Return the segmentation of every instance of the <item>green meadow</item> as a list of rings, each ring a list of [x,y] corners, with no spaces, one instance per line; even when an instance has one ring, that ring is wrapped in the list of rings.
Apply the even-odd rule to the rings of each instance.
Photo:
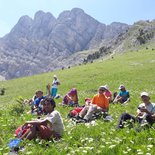
[[[73,87],[77,88],[80,106],[84,104],[84,98],[88,97],[91,98],[96,94],[99,86],[102,85],[108,84],[112,92],[118,91],[119,84],[124,84],[130,92],[131,100],[128,104],[123,106],[119,104],[110,104],[109,114],[113,117],[113,122],[106,122],[101,118],[91,123],[81,124],[77,124],[73,121],[67,118],[67,114],[73,108],[69,107],[61,107],[58,103],[62,102],[62,98],[56,99],[57,106],[56,108],[62,115],[65,126],[65,132],[63,138],[59,141],[55,142],[49,141],[45,141],[37,139],[33,141],[24,140],[20,145],[24,147],[24,151],[19,151],[19,154],[50,155],[82,155],[86,154],[113,155],[121,155],[126,154],[135,155],[139,154],[146,155],[155,155],[155,125],[150,128],[144,128],[137,124],[132,127],[131,128],[132,122],[129,122],[123,130],[116,130],[117,121],[122,112],[128,112],[132,114],[136,114],[137,106],[141,103],[140,94],[143,90],[149,92],[152,102],[155,102],[155,50],[148,49],[146,50],[141,50],[114,55],[113,59],[111,58],[104,60],[99,60],[93,63],[72,67],[69,69],[59,70],[43,74],[0,82],[0,88],[6,88],[5,95],[1,96],[0,97],[0,154],[7,154],[10,150],[7,145],[12,138],[13,140],[15,130],[18,126],[23,124],[27,120],[33,119],[37,117],[27,113],[30,109],[30,105],[22,105],[16,101],[20,99],[30,99],[34,94],[37,89],[42,89],[46,95],[46,85],[52,82],[54,73],[57,75],[61,83],[59,87],[58,92],[62,97]]]

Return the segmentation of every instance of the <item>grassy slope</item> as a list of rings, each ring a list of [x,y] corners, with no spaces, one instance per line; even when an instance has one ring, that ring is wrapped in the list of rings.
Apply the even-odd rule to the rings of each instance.
[[[109,155],[118,154],[136,154],[139,152],[143,152],[143,154],[149,153],[153,154],[155,151],[154,147],[150,149],[148,148],[155,144],[154,129],[137,132],[134,130],[124,129],[120,131],[116,131],[115,128],[118,118],[122,112],[129,112],[135,115],[136,108],[141,101],[140,100],[139,95],[141,91],[148,91],[151,95],[152,101],[155,101],[155,89],[154,85],[155,81],[155,51],[149,50],[142,50],[137,52],[130,52],[120,55],[114,56],[114,59],[110,59],[105,61],[101,61],[90,64],[79,66],[69,69],[23,78],[8,81],[0,83],[0,87],[6,87],[6,93],[4,96],[0,96],[0,104],[1,108],[0,113],[1,117],[0,121],[2,125],[0,128],[1,131],[0,136],[0,149],[3,153],[8,151],[6,145],[9,139],[13,137],[13,132],[18,125],[33,117],[28,115],[24,112],[23,115],[19,113],[15,115],[10,113],[12,108],[14,108],[15,99],[21,96],[24,98],[31,98],[31,97],[36,89],[42,89],[45,93],[46,91],[45,87],[47,83],[52,81],[53,74],[57,74],[61,82],[59,89],[59,94],[64,95],[71,87],[76,87],[78,91],[80,103],[83,104],[85,97],[92,97],[97,91],[98,86],[108,84],[112,92],[118,91],[118,87],[121,83],[125,84],[131,95],[131,101],[128,106],[112,105],[110,107],[110,113],[113,117],[114,121],[110,123],[106,123],[99,119],[96,126],[86,127],[84,124],[76,126],[73,123],[66,119],[66,115],[71,108],[64,108],[57,106],[57,109],[62,113],[67,132],[65,132],[64,139],[60,142],[53,144],[50,143],[50,148],[47,149],[45,153],[44,148],[44,141],[41,145],[36,142],[29,142],[26,146],[26,152],[33,154],[42,154],[51,154],[52,151],[55,154],[94,154],[111,154]],[[57,99],[57,103],[61,101],[61,99]],[[30,153],[30,147],[32,147],[32,151]],[[17,119],[18,114],[21,116]],[[2,111],[3,108],[7,111]],[[83,153],[82,150],[86,150]]]

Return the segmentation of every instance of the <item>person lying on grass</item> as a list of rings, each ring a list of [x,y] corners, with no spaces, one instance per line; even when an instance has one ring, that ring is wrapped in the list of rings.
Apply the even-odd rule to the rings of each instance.
[[[139,95],[141,96],[141,100],[144,102],[142,103],[138,106],[137,113],[137,115],[135,116],[133,116],[127,113],[123,113],[120,117],[118,123],[117,128],[123,128],[124,126],[124,122],[128,120],[133,120],[135,122],[144,123],[146,122],[150,124],[151,126],[155,121],[155,103],[150,102],[150,97],[148,93],[147,92],[143,92]]]
[[[94,95],[93,100],[92,98],[91,104],[87,105],[83,108],[79,114],[79,118],[81,118],[86,122],[90,121],[92,119],[92,115],[97,112],[108,112],[109,108],[109,101],[105,95],[104,94],[105,90],[106,90],[104,86],[100,86],[98,90],[98,94]]]
[[[42,139],[48,140],[52,138],[58,140],[56,139],[60,139],[62,136],[64,131],[64,127],[62,118],[59,112],[53,109],[56,107],[55,101],[51,98],[46,98],[40,103],[42,103],[44,112],[46,115],[43,119],[39,119],[30,121],[28,121],[22,126],[23,130],[25,128],[27,128],[26,132],[19,138],[23,139],[25,138],[31,140],[36,138],[38,137]]]
[[[129,92],[130,91],[126,90],[125,86],[121,84],[118,89],[120,90],[120,91],[116,97],[114,98],[113,103],[122,103],[120,104],[127,103],[129,100],[130,102],[130,97]]]

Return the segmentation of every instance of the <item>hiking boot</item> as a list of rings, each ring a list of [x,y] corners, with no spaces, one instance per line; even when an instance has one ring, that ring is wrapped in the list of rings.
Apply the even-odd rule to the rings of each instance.
[[[76,121],[76,124],[81,123],[88,123],[89,121],[85,119],[80,119]]]
[[[76,120],[82,120],[83,118],[81,116],[77,115],[76,118]]]

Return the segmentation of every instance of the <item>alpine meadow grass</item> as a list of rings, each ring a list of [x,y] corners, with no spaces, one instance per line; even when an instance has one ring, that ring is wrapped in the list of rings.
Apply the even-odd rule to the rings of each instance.
[[[58,103],[62,101],[63,98],[55,99],[57,106],[56,108],[62,115],[65,126],[65,132],[63,138],[59,141],[54,142],[52,141],[46,141],[37,139],[33,141],[22,141],[21,146],[24,146],[24,151],[19,151],[19,154],[50,155],[52,154],[57,155],[82,155],[86,154],[113,155],[121,155],[126,154],[135,155],[139,154],[148,155],[155,155],[155,126],[148,128],[141,128],[139,124],[135,124],[133,128],[129,126],[132,122],[128,124],[123,130],[117,130],[116,127],[119,116],[124,112],[128,112],[134,115],[136,112],[137,106],[141,103],[140,94],[142,91],[146,91],[150,94],[152,102],[155,102],[155,50],[141,50],[115,55],[113,59],[111,58],[104,60],[99,60],[93,63],[72,67],[69,69],[59,70],[42,74],[5,81],[0,81],[0,88],[5,88],[5,94],[0,96],[0,154],[6,154],[10,151],[7,145],[12,138],[13,140],[15,130],[18,126],[23,124],[27,120],[33,119],[37,117],[27,113],[30,109],[30,105],[23,105],[16,101],[22,99],[30,99],[34,94],[35,90],[40,89],[46,94],[46,85],[52,82],[54,73],[57,75],[61,83],[58,89],[58,93],[63,96],[73,87],[77,88],[80,106],[84,104],[84,98],[88,97],[91,98],[96,94],[99,86],[102,85],[108,84],[112,92],[118,91],[119,84],[124,84],[129,92],[130,92],[131,100],[128,104],[123,106],[119,104],[110,104],[109,114],[113,117],[113,122],[105,122],[102,118],[94,121],[91,123],[81,124],[77,124],[73,121],[67,118],[67,115],[72,108],[70,107],[61,107]]]

